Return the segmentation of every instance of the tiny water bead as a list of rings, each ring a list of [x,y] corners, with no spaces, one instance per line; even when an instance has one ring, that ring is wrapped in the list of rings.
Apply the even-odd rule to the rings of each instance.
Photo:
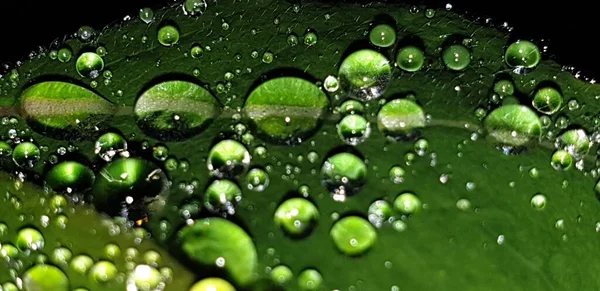
[[[521,147],[525,145],[535,138],[540,138],[542,133],[542,127],[540,119],[536,113],[526,106],[512,104],[510,105],[504,105],[496,109],[489,114],[484,121],[485,127],[491,140],[507,146]]]
[[[384,222],[388,221],[392,216],[392,209],[393,211],[392,205],[388,202],[384,200],[377,200],[370,205],[368,211],[368,219],[375,227],[380,228]]]
[[[534,209],[539,210],[541,210],[545,208],[547,203],[547,199],[545,195],[541,194],[535,194],[531,199],[531,205]]]
[[[348,93],[349,97],[365,101],[377,99],[382,95],[389,84],[391,80],[392,70],[388,59],[382,54],[376,51],[367,49],[363,49],[355,52],[346,57],[340,66],[338,74],[341,87]]]
[[[317,34],[315,32],[311,31],[307,31],[304,36],[303,41],[303,43],[307,46],[313,46],[317,44],[318,40]]]
[[[271,270],[269,274],[270,277],[273,282],[279,285],[283,285],[288,284],[292,280],[294,276],[292,271],[288,266],[284,265],[278,265]]]
[[[108,244],[103,248],[104,255],[106,258],[111,259],[119,258],[121,255],[121,250],[119,246],[115,244]]]
[[[192,286],[189,291],[237,291],[232,284],[223,279],[215,277],[207,278],[203,279]]]
[[[297,46],[299,42],[298,37],[298,36],[294,34],[290,34],[289,36],[288,34],[287,41],[288,45],[293,46],[291,47]]]
[[[163,145],[157,145],[152,148],[152,154],[154,159],[161,161],[165,161],[169,154],[169,151],[167,147]]]
[[[16,246],[19,250],[23,251],[34,250],[32,251],[41,250],[44,246],[44,238],[42,234],[38,230],[31,228],[23,228],[18,232],[16,242]]]
[[[209,152],[207,160],[207,166],[212,175],[220,178],[227,177],[235,177],[244,174],[248,168],[252,157],[244,145],[234,140],[223,140],[214,145]]]
[[[321,173],[323,176],[323,184],[333,196],[334,200],[339,201],[344,201],[347,195],[355,195],[366,182],[367,171],[367,167],[364,161],[357,156],[351,153],[337,153],[326,159],[321,169]]]
[[[19,250],[14,246],[10,244],[6,243],[4,243],[0,248],[0,257],[4,259],[11,259],[16,257],[19,252]]]
[[[79,40],[85,43],[91,41],[95,35],[96,34],[95,30],[91,27],[86,25],[79,28],[77,32],[77,36]]]
[[[95,144],[94,149],[94,153],[99,156],[103,160],[108,162],[112,160],[118,153],[125,153],[127,150],[127,142],[125,138],[120,135],[116,133],[109,132],[104,134],[99,137]]]
[[[267,51],[263,54],[262,58],[262,62],[266,64],[269,64],[273,62],[274,58],[274,54],[271,52]]]
[[[253,168],[247,173],[246,178],[246,184],[248,189],[257,192],[261,192],[265,190],[268,186],[270,182],[270,178],[268,173],[264,170],[259,168]]]
[[[315,205],[308,200],[301,198],[292,198],[283,202],[276,210],[274,216],[275,225],[279,227],[288,235],[294,237],[303,237],[311,233],[318,223],[319,217],[319,212]]]
[[[174,45],[179,42],[180,35],[179,30],[175,27],[171,25],[165,25],[158,30],[158,34],[157,38],[160,44],[164,46],[169,47]]]
[[[334,76],[329,75],[324,81],[323,84],[324,89],[329,92],[334,92],[338,90],[339,88],[339,83],[338,79]]]
[[[539,63],[541,59],[541,54],[539,48],[533,43],[529,41],[523,40],[519,40],[509,45],[505,52],[505,56],[504,56],[506,64],[510,67],[518,69],[520,68],[529,69],[536,67]]]
[[[50,261],[55,264],[58,265],[66,265],[71,260],[72,256],[72,252],[68,249],[64,247],[60,247],[55,249],[50,256]]]
[[[386,48],[391,46],[395,43],[396,39],[396,34],[395,30],[392,26],[385,24],[381,24],[373,27],[370,32],[369,37],[370,42],[374,45],[380,47]]]
[[[406,99],[394,99],[383,105],[377,115],[377,124],[379,130],[390,138],[400,140],[410,138],[417,134],[420,129],[425,127],[425,114],[422,108],[413,101]]]
[[[50,265],[39,264],[41,265],[36,265],[27,270],[23,276],[22,281],[22,286],[25,291],[70,291],[70,282],[66,274],[58,268]]]
[[[183,10],[185,15],[194,16],[198,16],[204,14],[207,8],[207,4],[206,0],[186,0],[183,4]]]
[[[391,181],[395,184],[399,184],[404,182],[405,172],[405,170],[400,166],[392,166],[389,171],[389,177]]]
[[[533,97],[532,106],[537,110],[542,113],[551,115],[559,111],[563,103],[563,97],[561,93],[556,89],[552,87],[544,87],[536,91]]]
[[[57,54],[57,58],[60,62],[65,63],[70,61],[72,57],[72,51],[68,48],[62,48],[58,50]]]
[[[592,143],[585,131],[582,129],[573,129],[565,132],[558,137],[555,143],[556,148],[565,150],[575,158],[579,159],[586,155],[589,151],[592,145]]]
[[[422,207],[422,202],[417,196],[412,193],[407,192],[399,195],[395,199],[393,204],[395,210],[403,214],[408,215],[416,213],[420,211]]]
[[[153,267],[148,265],[137,265],[133,271],[129,276],[127,280],[127,290],[132,289],[136,291],[148,291],[157,290],[163,282],[163,277],[160,272],[160,271]],[[129,287],[134,285],[135,289],[131,287]]]
[[[353,114],[351,115],[347,115],[337,124],[337,128],[338,134],[343,141],[348,144],[355,146],[363,142],[367,139],[370,134],[371,129],[370,124],[364,116],[358,115]]]
[[[320,272],[314,269],[305,269],[298,275],[297,280],[299,290],[305,291],[322,290],[323,286],[323,278]]]
[[[65,161],[54,166],[45,176],[45,181],[50,188],[57,192],[62,192],[64,191],[69,192],[73,191],[78,192],[84,191],[88,189],[93,185],[95,178],[93,171],[86,166],[80,163],[72,161]]]
[[[573,164],[573,158],[567,151],[563,150],[558,150],[552,155],[551,160],[551,165],[557,170],[567,170],[571,168]]]
[[[332,227],[330,231],[330,235],[332,238],[335,246],[343,253],[348,256],[357,256],[365,253],[375,244],[377,237],[376,230],[369,222],[362,218],[357,216],[348,216],[337,221]]]
[[[192,57],[193,58],[199,58],[203,56],[204,55],[204,51],[202,47],[199,45],[194,45],[190,50],[190,54]]]
[[[339,112],[343,115],[356,114],[361,114],[365,112],[365,108],[363,104],[361,102],[354,100],[348,100],[343,102],[340,106]]]
[[[204,194],[204,205],[209,211],[224,214],[234,215],[235,211],[235,207],[242,198],[242,193],[240,188],[233,182],[229,180],[215,180],[209,185]]]
[[[396,57],[396,63],[399,68],[408,72],[415,72],[419,70],[423,67],[425,61],[425,57],[423,51],[419,48],[415,46],[407,46],[398,50]]]
[[[206,89],[192,82],[174,80],[159,83],[144,92],[137,100],[134,109],[138,126],[147,134],[160,140],[169,141],[177,141],[186,139],[201,133],[216,117],[221,111],[221,106],[218,100]]]
[[[100,261],[94,264],[90,270],[90,276],[94,282],[99,283],[104,283],[115,279],[118,273],[116,266],[112,263],[108,261]]]
[[[97,54],[93,52],[85,52],[79,56],[76,62],[76,70],[80,76],[84,77],[88,77],[93,79],[99,76],[101,71],[104,69],[104,60]]]
[[[248,122],[258,129],[259,133],[273,143],[294,144],[302,143],[306,138],[311,137],[326,115],[329,104],[329,100],[323,91],[313,83],[303,79],[294,77],[280,77],[264,82],[251,92],[246,101],[243,110]]]
[[[470,63],[472,58],[471,53],[468,48],[462,45],[458,44],[454,44],[449,46],[443,50],[442,55],[442,60],[445,65],[449,69],[456,71],[461,71],[465,69]]]
[[[6,142],[2,141],[0,141],[0,158],[10,156],[12,152],[12,150],[11,145]]]
[[[25,168],[31,168],[37,163],[41,156],[40,150],[38,146],[30,142],[22,142],[15,147],[12,153],[12,157],[13,161],[17,166]]]
[[[154,13],[153,9],[146,7],[145,8],[141,8],[139,11],[139,17],[141,21],[147,24],[149,24],[154,21]]]
[[[425,139],[418,139],[414,144],[414,151],[420,156],[424,156],[427,152],[429,148],[429,142]]]
[[[494,83],[494,87],[493,89],[494,93],[498,94],[501,96],[511,96],[515,93],[514,83],[510,80],[501,79]]]

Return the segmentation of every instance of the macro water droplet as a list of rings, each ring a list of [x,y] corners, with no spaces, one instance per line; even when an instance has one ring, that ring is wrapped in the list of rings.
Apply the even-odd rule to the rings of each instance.
[[[269,274],[271,280],[275,283],[279,285],[284,285],[289,283],[294,277],[292,270],[287,266],[285,265],[278,265],[271,270]]]
[[[185,15],[194,16],[198,16],[204,14],[207,8],[207,4],[206,0],[186,0],[183,4],[183,10]]]
[[[17,234],[16,242],[16,246],[19,250],[24,251],[32,250],[35,251],[40,250],[44,247],[45,241],[42,233],[37,230],[33,228],[24,228],[20,230]]]
[[[357,256],[365,253],[375,244],[377,237],[375,229],[369,222],[362,218],[357,216],[348,216],[337,221],[332,227],[330,231],[330,234],[337,249],[348,256]]]
[[[541,59],[541,54],[539,48],[533,43],[529,41],[523,40],[519,40],[509,45],[505,52],[504,58],[507,65],[512,68],[519,69],[531,69],[537,66]]]
[[[540,138],[542,133],[542,127],[540,119],[537,114],[526,106],[512,104],[510,105],[504,105],[496,109],[489,114],[484,121],[485,127],[488,133],[488,137],[493,141],[506,146],[520,147],[525,145],[533,139]]]
[[[297,46],[299,42],[298,37],[297,35],[293,34],[289,34],[286,41],[287,41],[288,45],[289,45],[293,47]]]
[[[65,63],[70,61],[72,57],[72,51],[68,48],[64,47],[64,48],[59,49],[57,53],[57,58],[60,62]]]
[[[443,50],[442,55],[442,60],[446,67],[451,70],[456,71],[461,71],[467,68],[470,63],[472,58],[471,53],[468,48],[462,45],[458,44],[454,44],[449,46]]]
[[[45,176],[45,181],[55,192],[82,192],[89,189],[93,185],[95,178],[93,171],[83,164],[73,161],[65,161],[54,166]]]
[[[128,156],[127,151],[127,142],[125,138],[120,135],[116,133],[109,132],[102,135],[98,138],[95,144],[95,148],[94,153],[99,156],[103,160],[108,162],[112,160],[118,153],[124,156]]]
[[[323,278],[320,272],[314,269],[305,269],[298,275],[297,280],[299,290],[306,291],[321,290],[323,287]]]
[[[425,61],[425,57],[423,51],[419,48],[415,46],[407,46],[399,49],[396,55],[396,63],[399,68],[408,72],[414,72],[420,70],[423,66]]]
[[[104,69],[104,60],[97,54],[93,52],[85,52],[79,56],[76,62],[76,70],[79,75],[83,77],[88,77],[93,79],[99,76],[101,71]]]
[[[94,29],[91,27],[86,25],[80,27],[77,32],[77,36],[79,40],[85,43],[90,42],[94,37],[96,33]]]
[[[541,210],[545,208],[547,203],[547,199],[545,195],[541,194],[535,194],[531,199],[531,205],[534,209],[539,210]]]
[[[28,269],[25,273],[22,278],[23,289],[26,291],[70,291],[70,282],[66,274],[58,268],[53,266],[40,264],[41,265],[36,265]]]
[[[117,267],[111,262],[107,261],[99,261],[92,266],[90,270],[90,276],[94,282],[99,283],[105,283],[115,279],[118,273]]]
[[[24,142],[17,145],[14,149],[12,153],[12,159],[15,164],[20,167],[25,168],[30,168],[34,167],[37,162],[39,161],[41,154],[40,150],[38,146],[30,142]]]
[[[149,24],[154,21],[154,13],[153,9],[146,7],[145,8],[141,8],[139,11],[139,17],[141,21],[147,24]]]
[[[436,13],[435,9],[429,8],[425,10],[425,17],[429,19],[433,18],[433,16],[434,18]]]
[[[221,278],[214,277],[212,278],[207,278],[203,279],[196,283],[191,287],[189,291],[236,291],[232,284]]]
[[[264,170],[260,168],[253,168],[247,173],[246,178],[246,185],[248,189],[257,192],[261,192],[265,190],[268,186],[270,182],[270,178],[268,173]]]
[[[318,40],[317,34],[314,32],[309,30],[309,31],[306,32],[303,38],[303,43],[307,46],[313,46],[317,44]]]
[[[209,211],[223,215],[231,215],[235,214],[235,208],[242,198],[242,193],[240,188],[233,182],[229,180],[215,180],[209,185],[204,194],[204,205]]]
[[[346,91],[349,97],[367,101],[379,98],[384,92],[391,80],[392,70],[388,59],[382,54],[376,51],[367,49],[363,49],[355,52],[346,57],[341,64],[338,73],[341,87]]]
[[[104,248],[103,250],[104,254],[105,257],[109,259],[115,259],[120,257],[121,255],[121,250],[119,246],[115,244],[107,244]]]
[[[388,137],[399,140],[408,139],[419,134],[419,130],[425,126],[425,114],[422,108],[413,101],[406,99],[394,99],[383,105],[377,115],[377,119],[378,129]]]
[[[366,182],[367,171],[367,167],[365,163],[362,159],[351,153],[339,153],[327,158],[321,169],[321,173],[323,176],[323,184],[333,196],[334,200],[339,201],[345,201],[346,197],[357,193]]]
[[[425,139],[420,139],[414,142],[414,151],[420,156],[424,156],[427,152],[429,149],[429,142]]]
[[[380,228],[383,224],[383,223],[387,221],[392,217],[392,213],[393,209],[391,204],[384,200],[377,200],[370,205],[368,209],[368,219],[375,227]]]
[[[537,90],[533,96],[532,105],[535,109],[542,113],[551,115],[559,111],[563,103],[563,97],[561,93],[556,89],[552,87],[545,87]]]
[[[567,151],[563,150],[558,150],[553,153],[553,154],[551,158],[551,166],[557,170],[567,170],[571,168],[573,164],[573,157]]]
[[[185,81],[166,81],[153,86],[142,94],[136,102],[134,110],[137,120],[138,126],[147,134],[160,140],[171,141],[176,141],[186,139],[196,135],[203,131],[216,117],[221,112],[221,106],[218,100],[206,89],[196,84]]]
[[[94,262],[93,259],[86,255],[78,255],[71,260],[70,264],[70,268],[74,271],[80,274],[85,275],[92,266]]]
[[[401,194],[396,197],[393,204],[395,210],[401,213],[408,215],[416,213],[420,211],[422,207],[422,203],[420,199],[413,193],[406,192]]]
[[[244,145],[234,140],[223,140],[214,145],[211,149],[208,155],[207,164],[208,170],[211,171],[211,174],[220,178],[227,177],[235,177],[244,174],[247,170],[252,157]]]
[[[163,279],[160,271],[153,267],[148,265],[137,265],[133,271],[127,278],[127,290],[140,291],[147,291],[162,290],[161,283],[163,283]]]
[[[556,148],[565,150],[575,158],[580,159],[588,153],[592,145],[591,140],[583,129],[572,129],[565,132],[558,137],[555,143]]]
[[[256,127],[261,134],[272,142],[294,144],[300,143],[313,134],[325,116],[329,101],[326,95],[314,84],[303,79],[292,77],[283,77],[270,80],[260,85],[250,93],[243,108],[245,116],[252,125]]]
[[[339,109],[339,113],[343,115],[356,114],[363,114],[365,111],[364,105],[360,102],[356,100],[346,100],[340,105]]]
[[[174,45],[179,42],[180,34],[179,30],[175,27],[171,25],[165,25],[158,30],[158,33],[157,38],[160,44],[166,47],[169,47]]]
[[[395,30],[392,26],[385,24],[381,24],[373,27],[369,34],[369,39],[372,44],[376,46],[385,48],[391,46],[395,43],[396,39],[396,34]]]
[[[355,146],[365,141],[369,136],[371,131],[370,124],[367,119],[360,115],[351,114],[344,117],[340,121],[337,125],[338,134],[343,141],[347,144]]]
[[[72,258],[72,252],[67,248],[63,247],[59,247],[59,248],[54,249],[52,253],[50,255],[50,261],[55,264],[60,266],[62,265],[66,266],[70,261]]]
[[[283,202],[275,211],[274,218],[275,225],[279,227],[289,236],[299,238],[309,235],[317,225],[319,218],[319,212],[315,205],[308,200],[301,198],[292,198]]]
[[[502,79],[495,82],[494,85],[493,89],[494,93],[498,94],[501,96],[511,96],[513,95],[515,91],[514,84],[511,80]]]
[[[330,75],[324,80],[323,85],[324,89],[329,92],[334,92],[338,90],[339,88],[339,82],[337,78],[334,76]]]
[[[395,184],[399,184],[404,182],[405,170],[400,166],[392,166],[389,171],[389,177],[391,181]]]

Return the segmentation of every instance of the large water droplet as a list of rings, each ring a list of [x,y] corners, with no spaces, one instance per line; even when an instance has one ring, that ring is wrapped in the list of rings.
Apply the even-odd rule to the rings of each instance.
[[[344,201],[347,195],[353,195],[357,193],[366,181],[367,169],[365,162],[360,158],[353,154],[349,153],[338,153],[328,158],[324,163],[321,170],[323,177],[323,183],[333,196],[334,200],[339,201]]]
[[[234,140],[223,140],[214,145],[209,152],[207,160],[207,166],[212,175],[222,178],[225,177],[235,177],[244,174],[247,170],[252,157],[244,145]]]
[[[56,165],[46,174],[45,181],[54,191],[61,192],[65,191],[69,192],[73,191],[80,192],[87,190],[93,185],[95,178],[93,171],[86,166],[80,163],[72,161],[65,161],[67,162],[62,162]]]
[[[56,267],[49,265],[35,265],[26,271],[22,279],[23,289],[26,291],[70,291],[70,281],[63,271]]]
[[[512,104],[502,106],[496,109],[489,114],[484,121],[486,129],[490,138],[494,141],[506,146],[520,147],[525,145],[533,139],[541,137],[542,131],[542,127],[540,119],[537,114],[526,106]]]
[[[413,101],[406,99],[395,99],[385,104],[380,110],[377,116],[378,127],[381,132],[393,139],[402,140],[411,138],[419,134],[419,130],[425,126],[425,114],[422,108]]]
[[[391,67],[388,59],[380,53],[372,50],[364,49],[350,54],[342,63],[339,69],[339,77],[342,88],[347,92],[350,97],[362,100],[371,100],[379,98],[384,92],[391,80]]]

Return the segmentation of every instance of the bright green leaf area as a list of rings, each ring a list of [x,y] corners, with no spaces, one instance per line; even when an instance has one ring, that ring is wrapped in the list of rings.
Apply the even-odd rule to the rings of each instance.
[[[210,180],[205,160],[212,145],[239,120],[233,119],[253,89],[270,78],[303,73],[318,81],[335,74],[353,42],[367,40],[371,21],[384,11],[396,20],[398,41],[410,35],[420,37],[424,44],[425,66],[414,74],[394,68],[391,82],[381,99],[392,100],[414,92],[417,102],[432,119],[421,132],[429,144],[428,153],[406,165],[403,156],[414,150],[413,141],[390,142],[375,126],[379,101],[369,102],[365,114],[373,128],[370,137],[355,149],[368,161],[367,181],[361,190],[343,202],[334,202],[321,183],[320,169],[324,160],[343,145],[334,126],[342,117],[330,114],[317,133],[295,146],[274,145],[257,137],[248,149],[264,144],[268,150],[267,158],[253,157],[252,166],[271,166],[270,185],[261,193],[245,192],[232,220],[246,230],[256,245],[259,262],[258,275],[266,278],[265,267],[288,265],[296,277],[305,269],[314,268],[322,274],[325,290],[349,290],[350,286],[363,290],[391,290],[394,285],[401,290],[497,291],[514,290],[596,290],[600,284],[600,264],[596,256],[600,251],[596,224],[600,219],[600,204],[593,193],[596,180],[589,172],[595,158],[585,157],[586,170],[555,171],[551,166],[552,142],[534,143],[518,155],[504,155],[479,132],[483,123],[473,115],[478,106],[491,111],[488,100],[497,72],[505,72],[515,80],[515,94],[523,105],[530,105],[532,92],[542,81],[554,81],[564,95],[578,99],[580,110],[564,109],[550,118],[554,120],[562,115],[591,134],[594,129],[592,118],[600,113],[600,87],[578,80],[551,60],[542,60],[538,67],[523,75],[514,74],[502,60],[509,34],[446,10],[437,10],[434,18],[426,18],[423,6],[418,14],[409,13],[409,5],[374,3],[370,5],[305,3],[297,13],[288,2],[276,0],[234,1],[220,0],[198,18],[183,15],[181,7],[154,11],[157,19],[172,20],[180,29],[180,41],[172,47],[163,47],[156,38],[160,23],[146,24],[138,19],[105,29],[97,40],[110,52],[103,59],[114,75],[107,86],[99,76],[95,92],[120,107],[108,124],[133,142],[149,141],[150,145],[160,142],[146,135],[136,126],[133,108],[140,93],[158,79],[180,79],[182,74],[208,87],[225,109],[205,131],[184,140],[163,142],[172,157],[190,162],[189,169],[168,172],[172,185],[166,208],[150,214],[148,227],[156,243],[163,247],[162,259],[173,267],[174,278],[165,290],[187,291],[196,280],[214,275],[183,269],[168,259],[167,251],[190,267],[175,234],[185,224],[178,210],[191,196],[176,185],[197,180],[199,185],[192,194],[200,197]],[[424,209],[406,220],[406,230],[399,232],[387,223],[377,230],[377,243],[363,256],[349,259],[336,249],[329,234],[335,215],[366,215],[369,204],[382,198],[390,202],[401,192],[414,192],[422,201]],[[67,230],[43,229],[47,247],[67,243],[74,255],[85,253],[98,260],[104,245],[117,242],[123,250],[134,242],[100,230],[104,219],[88,208],[80,208],[70,215]],[[8,76],[1,79],[0,111],[5,116],[19,117],[19,124],[0,124],[1,140],[8,140],[8,129],[29,129],[15,108],[22,90],[39,77],[56,76],[88,85],[91,80],[78,76],[73,59],[65,64],[43,56],[26,62],[18,69],[20,78],[13,87]],[[291,240],[275,224],[272,217],[279,203],[304,184],[322,217],[310,237]],[[17,211],[4,195],[0,204],[1,219],[9,226],[9,241],[23,223],[17,218],[24,213],[29,224],[36,225],[47,210],[38,203],[40,193],[26,184],[18,196],[23,207]],[[438,50],[447,36],[459,33],[473,38],[472,61],[463,72],[446,70]],[[38,165],[26,173],[43,173],[48,156],[70,141],[53,139],[30,129],[19,137],[31,137],[37,144],[47,146]],[[308,28],[319,33],[319,43],[309,47],[302,44],[291,46],[287,43],[288,29],[301,37]],[[396,185],[387,178],[390,167],[401,164],[405,171],[404,182]],[[74,142],[82,156],[93,159],[94,140]],[[540,192],[548,198],[544,210],[532,209],[531,198]],[[241,71],[231,81],[231,89],[218,93],[226,72]],[[196,43],[211,47],[196,59],[185,53]],[[255,49],[259,56],[269,50],[276,57],[268,64],[251,56]],[[345,94],[327,93],[333,107],[345,101]],[[161,220],[169,220],[171,227],[165,239],[159,237]],[[0,167],[7,171],[17,170],[10,158],[1,158]],[[0,264],[0,283],[11,280],[3,260]],[[85,286],[86,277],[66,271],[71,281]],[[471,201],[470,211],[459,210],[455,204],[462,198]],[[83,44],[76,40],[68,40],[76,56],[82,52]],[[392,61],[398,49],[397,44],[382,52]],[[289,164],[301,169],[291,177],[284,167]],[[320,158],[311,164],[306,157],[313,150]],[[117,290],[107,286],[89,285],[91,290]],[[138,156],[151,156],[151,148],[137,151]],[[531,178],[528,171],[535,167],[540,177]],[[2,189],[13,186],[3,175]],[[284,288],[297,291],[295,279]],[[466,185],[470,182],[476,186],[470,191]],[[561,218],[565,226],[555,227]],[[224,31],[222,21],[230,24]],[[136,247],[143,250],[148,242]]]

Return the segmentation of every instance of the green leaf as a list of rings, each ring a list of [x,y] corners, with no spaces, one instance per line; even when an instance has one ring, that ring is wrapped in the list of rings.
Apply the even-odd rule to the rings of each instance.
[[[334,6],[316,1],[297,6],[279,0],[233,1],[211,1],[203,14],[185,15],[179,5],[154,11],[155,23],[136,19],[106,28],[93,43],[105,46],[104,71],[96,80],[78,75],[74,61],[91,46],[70,38],[64,45],[73,49],[73,59],[59,61],[43,55],[26,62],[0,80],[2,121],[0,135],[13,150],[19,141],[33,141],[40,149],[40,158],[33,168],[24,168],[2,152],[1,169],[16,173],[35,184],[53,163],[75,160],[94,170],[97,177],[105,162],[96,156],[94,140],[60,141],[44,127],[29,126],[18,104],[24,90],[51,77],[72,83],[54,90],[80,90],[74,83],[89,84],[97,96],[102,96],[118,109],[97,133],[116,132],[127,139],[129,156],[154,161],[170,179],[169,193],[155,202],[164,207],[148,207],[146,227],[160,246],[163,260],[173,264],[173,282],[166,290],[189,290],[195,281],[224,274],[195,268],[199,264],[210,265],[220,247],[192,231],[209,215],[199,202],[213,179],[206,162],[212,146],[225,139],[241,141],[253,155],[251,166],[269,170],[269,186],[259,193],[242,188],[242,199],[228,218],[227,229],[205,232],[221,240],[236,223],[247,233],[243,240],[256,247],[256,252],[246,252],[227,240],[228,254],[257,255],[252,267],[226,266],[231,284],[244,285],[254,273],[268,281],[268,269],[280,265],[288,266],[296,278],[284,284],[286,290],[310,289],[314,280],[326,290],[359,288],[366,290],[469,290],[593,290],[600,286],[597,237],[600,205],[594,190],[598,174],[594,146],[569,169],[555,170],[550,163],[556,140],[568,127],[584,130],[590,138],[597,133],[600,87],[577,78],[542,54],[539,63],[535,47],[523,41],[508,53],[510,67],[503,58],[514,37],[507,32],[444,9],[426,14],[423,6],[416,13],[405,4],[373,3],[366,5],[345,3]],[[212,122],[204,122],[202,109],[201,130],[188,134],[185,127],[176,126],[180,116],[156,110],[160,125],[174,135],[164,136],[153,134],[138,123],[134,108],[149,87],[167,81],[188,82],[223,106]],[[282,144],[256,131],[257,116],[244,119],[244,107],[256,89],[287,77],[304,79],[306,86],[281,85],[266,96],[296,96],[285,89],[300,88],[308,96],[327,95],[331,109],[318,116],[324,122],[303,119],[326,102],[307,103],[310,112],[286,116],[284,109],[267,123],[268,133],[289,137],[316,125],[313,133]],[[391,220],[376,228],[376,241],[367,253],[350,258],[336,248],[330,233],[335,222],[349,216],[367,217],[369,205],[378,199],[392,203],[399,193],[412,192],[422,203],[420,211],[405,215],[394,211]],[[42,229],[48,246],[63,237],[72,243],[73,254],[87,253],[98,259],[97,251],[110,242],[131,245],[134,241],[88,232],[105,220],[91,210],[76,210],[69,218],[67,230]],[[334,201],[321,172],[324,161],[338,153],[351,153],[365,163],[364,182],[354,195]],[[285,234],[272,218],[280,203],[299,194],[310,200],[320,213],[317,225],[307,237],[293,238]],[[372,126],[370,137],[352,148],[338,135],[337,124],[342,118],[335,109],[345,101],[349,93],[365,101],[363,115]],[[22,223],[20,214],[35,225],[47,210],[26,190],[18,196],[21,209],[15,211],[9,194],[0,207],[12,238]],[[327,81],[327,90],[315,90],[316,84],[338,74],[345,58],[360,50],[378,51],[377,58],[391,61],[379,74],[373,64],[360,62],[342,71],[349,80]],[[399,41],[387,48],[375,48],[367,44],[372,23],[379,23],[384,12]],[[531,105],[537,89],[553,87],[570,106],[553,106],[551,116],[543,116]],[[422,50],[425,63],[413,72],[390,67],[400,48],[410,46]],[[182,226],[211,252],[196,252],[192,245],[175,243]],[[500,130],[495,142],[525,149],[508,156],[486,137],[489,128]],[[509,105],[528,109],[525,123],[511,123],[513,116],[501,114]],[[514,91],[505,97],[493,90],[499,79],[514,81]],[[378,119],[381,108],[393,100],[410,105]],[[452,63],[452,54],[446,54],[446,62],[461,71],[449,70],[441,53],[460,44],[460,64]],[[51,118],[60,118],[51,126],[62,129],[72,107],[65,107]],[[403,179],[390,179],[390,168],[402,166]],[[153,157],[154,148],[168,148],[167,160]],[[365,83],[377,84],[376,97],[366,95]],[[262,290],[271,287],[260,280],[244,289]],[[0,282],[12,281],[8,268],[0,268]],[[199,106],[176,99],[178,111]],[[506,139],[514,133],[527,135],[527,143]],[[415,150],[414,138],[426,139],[427,148]],[[187,266],[189,271],[167,259],[167,251]],[[292,98],[278,104],[288,108],[303,99]],[[67,273],[71,282],[83,282],[89,278]],[[485,128],[486,114],[498,117]],[[159,30],[167,25],[169,37],[159,36]],[[95,284],[93,290],[114,290]],[[168,107],[165,100],[150,103]],[[306,39],[294,42],[292,34]],[[544,208],[537,200],[544,195]],[[531,54],[518,50],[523,45]],[[121,205],[112,205],[117,213]],[[140,230],[127,228],[128,233]]]

